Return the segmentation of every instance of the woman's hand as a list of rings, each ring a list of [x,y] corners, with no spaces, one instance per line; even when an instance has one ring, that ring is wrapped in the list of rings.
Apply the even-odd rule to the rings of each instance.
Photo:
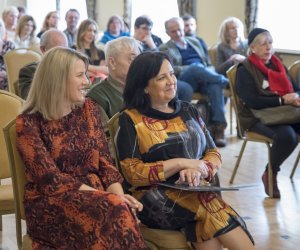
[[[181,170],[179,173],[180,176],[176,183],[177,184],[189,183],[187,184],[190,186],[198,186],[201,184],[201,180],[202,180],[208,177],[208,169],[206,166],[201,169],[202,170],[187,169]]]
[[[142,203],[141,203],[133,197],[131,195],[125,194],[124,195],[120,195],[120,196],[125,202],[126,203],[128,204],[131,209],[132,213],[134,214],[135,218],[136,219],[138,223],[140,223],[139,219],[137,217],[136,212],[139,211],[139,212],[142,211],[143,207]]]
[[[298,98],[299,100],[299,95],[296,93],[290,93],[286,94],[283,96],[282,97],[284,101],[284,104],[289,104],[294,105],[293,102],[295,102]],[[297,104],[296,106],[298,106]]]

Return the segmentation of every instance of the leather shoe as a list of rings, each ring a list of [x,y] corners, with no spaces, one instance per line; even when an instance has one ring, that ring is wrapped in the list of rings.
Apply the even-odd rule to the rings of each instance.
[[[272,179],[273,193],[273,198],[280,198],[281,196],[279,188],[278,190],[277,177],[277,173],[273,173]],[[262,176],[262,182],[263,182],[266,194],[270,196],[269,191],[268,185],[269,183],[268,169],[267,168]]]

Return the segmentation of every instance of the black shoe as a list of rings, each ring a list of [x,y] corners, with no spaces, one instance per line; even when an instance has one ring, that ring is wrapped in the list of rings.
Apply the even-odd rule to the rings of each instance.
[[[279,190],[277,182],[277,173],[273,173],[272,177],[273,191],[273,198],[281,198],[280,190]],[[269,185],[268,187],[269,181],[268,170],[265,170],[265,171],[262,177],[262,181],[264,185],[265,193],[269,196],[270,196],[269,191]]]
[[[213,135],[214,141],[217,147],[225,147],[227,145],[227,141],[225,137],[225,125],[223,124],[214,124],[212,129],[213,131]]]

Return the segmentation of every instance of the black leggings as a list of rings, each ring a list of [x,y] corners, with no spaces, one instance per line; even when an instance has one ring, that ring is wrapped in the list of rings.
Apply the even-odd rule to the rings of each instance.
[[[271,151],[270,156],[273,173],[277,173],[280,169],[280,165],[286,160],[297,146],[298,144],[298,136],[300,129],[300,123],[292,125],[279,125],[267,126],[259,122],[251,128],[251,131],[261,134],[273,139],[273,143],[271,147]]]

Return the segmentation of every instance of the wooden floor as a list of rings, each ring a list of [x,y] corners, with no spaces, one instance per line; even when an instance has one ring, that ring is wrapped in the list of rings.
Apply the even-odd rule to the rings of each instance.
[[[246,148],[242,161],[235,180],[234,185],[242,186],[249,185],[251,187],[242,188],[238,191],[223,192],[223,197],[244,219],[255,240],[257,250],[291,250],[300,249],[300,166],[294,177],[294,182],[290,181],[289,176],[291,169],[297,154],[300,149],[300,145],[282,166],[282,170],[279,174],[279,187],[282,195],[282,199],[268,199],[264,192],[261,177],[267,162],[267,152],[265,144],[255,143],[249,143]],[[228,182],[242,144],[242,141],[238,139],[235,135],[230,136],[227,130],[228,138],[228,146],[222,149],[223,165],[220,171],[221,183],[224,186],[229,186]],[[0,234],[0,250],[17,250],[15,235],[14,215],[8,215],[3,217],[3,230]]]

